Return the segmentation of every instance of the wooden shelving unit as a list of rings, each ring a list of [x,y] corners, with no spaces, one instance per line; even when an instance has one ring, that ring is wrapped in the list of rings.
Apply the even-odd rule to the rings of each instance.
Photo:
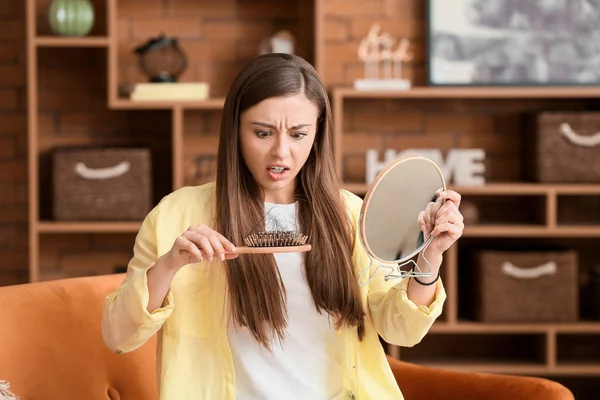
[[[141,138],[159,153],[156,180],[163,185],[155,191],[154,200],[183,185],[196,184],[198,180],[188,171],[196,155],[210,156],[215,154],[219,119],[224,100],[221,93],[205,101],[179,101],[135,102],[119,96],[119,85],[125,81],[121,57],[125,54],[120,21],[120,9],[131,6],[132,0],[95,0],[96,7],[104,7],[105,22],[93,36],[82,38],[64,38],[52,36],[42,29],[36,18],[40,5],[37,0],[27,0],[28,113],[29,189],[29,239],[30,281],[39,281],[60,276],[60,271],[49,270],[44,251],[55,253],[54,246],[62,240],[68,242],[64,251],[88,251],[86,246],[97,245],[101,252],[119,238],[127,252],[141,221],[111,221],[65,222],[51,220],[46,202],[51,198],[49,187],[44,183],[48,166],[47,154],[55,145],[116,143],[114,136],[92,135],[58,135],[47,130],[64,110],[46,109],[54,98],[46,93],[40,78],[41,65],[57,52],[64,56],[82,51],[103,62],[95,67],[91,81],[105,81],[101,100],[93,105],[103,121],[83,118],[77,104],[72,105],[77,122],[84,128],[88,125],[112,128],[112,115],[126,134],[118,134],[118,141],[126,144]],[[515,174],[495,169],[496,177],[482,187],[451,187],[463,194],[463,201],[509,200],[534,216],[510,214],[506,220],[491,217],[466,228],[460,244],[448,250],[444,259],[443,278],[449,295],[444,313],[421,344],[407,350],[388,345],[388,351],[395,356],[421,364],[460,370],[559,377],[600,379],[600,346],[591,347],[587,341],[590,337],[600,344],[600,321],[583,320],[577,323],[555,324],[487,324],[465,318],[461,294],[465,289],[462,278],[470,273],[462,258],[474,242],[507,240],[549,242],[568,240],[576,245],[600,237],[600,217],[585,224],[567,225],[560,218],[561,200],[568,196],[600,196],[600,185],[541,184],[509,178]],[[507,141],[523,133],[512,133],[512,117],[522,109],[529,112],[551,105],[562,106],[567,100],[579,103],[600,98],[600,88],[577,87],[527,88],[497,87],[417,87],[405,92],[360,92],[348,87],[332,86],[331,91],[336,140],[336,163],[345,188],[360,195],[369,188],[359,179],[345,179],[349,163],[344,160],[349,153],[346,140],[354,133],[377,136],[381,127],[389,141],[402,142],[404,133],[383,129],[378,117],[349,128],[361,112],[376,114],[406,113],[407,118],[417,119],[428,113],[464,113],[463,118],[468,119],[469,107],[480,106],[480,102],[498,102],[499,112],[508,117]],[[328,9],[323,0],[313,0],[313,17],[300,10],[297,18],[307,18],[301,29],[311,29],[314,34],[309,56],[319,71],[325,70],[326,58],[324,16]],[[413,145],[422,140],[430,147],[431,140],[417,132],[411,124],[406,135]],[[587,358],[574,350],[581,340],[591,349]],[[71,65],[61,74],[47,75],[61,79],[79,67]],[[460,346],[473,346],[474,351],[459,351]],[[138,125],[143,133],[137,136],[133,132]],[[505,140],[501,135],[495,135],[494,141]],[[444,136],[435,132],[438,141]]]
[[[541,243],[550,242],[589,243],[600,238],[600,214],[596,213],[596,219],[574,224],[560,218],[561,200],[567,197],[589,197],[600,198],[600,184],[543,184],[516,178],[512,180],[495,180],[480,186],[457,186],[451,183],[448,187],[462,194],[463,201],[492,200],[499,202],[506,198],[516,205],[521,202],[537,216],[522,221],[498,218],[467,225],[462,238],[445,256],[442,276],[449,294],[442,320],[436,322],[423,342],[413,348],[388,347],[389,353],[397,357],[422,364],[458,370],[543,376],[566,380],[570,377],[596,379],[600,374],[600,345],[594,346],[587,342],[593,340],[600,344],[600,321],[585,320],[571,323],[487,323],[465,316],[463,300],[458,294],[461,290],[474,290],[464,287],[463,277],[471,271],[464,268],[465,253],[472,251],[471,244],[483,241],[487,243],[504,240]],[[469,106],[476,107],[479,100],[498,101],[499,112],[511,102],[528,101],[527,106],[537,99],[552,101],[559,99],[600,99],[600,89],[583,87],[541,88],[419,87],[403,92],[364,92],[345,87],[335,87],[331,92],[336,141],[336,162],[344,188],[360,195],[367,193],[369,185],[347,176],[352,174],[353,163],[362,161],[357,156],[347,161],[349,150],[364,155],[366,145],[384,152],[377,145],[378,136],[394,135],[396,147],[402,145],[402,133],[391,133],[383,127],[381,133],[373,116],[365,123],[357,119],[356,114],[363,112],[375,115],[377,107],[388,113],[405,112],[410,119],[421,109],[428,110],[445,106],[454,111],[448,104],[458,103],[461,111],[466,113]],[[348,136],[361,135],[360,145],[347,145]],[[409,131],[406,135],[412,147],[419,141],[417,134]],[[569,358],[570,351],[577,354],[574,359]],[[588,357],[581,356],[585,351],[592,355]],[[424,142],[432,145],[422,133]],[[583,348],[580,339],[588,347]],[[409,111],[401,110],[406,105]]]

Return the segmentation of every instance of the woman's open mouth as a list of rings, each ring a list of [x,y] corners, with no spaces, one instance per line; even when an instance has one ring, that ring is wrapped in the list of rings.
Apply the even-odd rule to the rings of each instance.
[[[278,165],[274,165],[267,168],[268,173],[271,179],[276,181],[284,178],[289,170],[289,168],[285,166]]]

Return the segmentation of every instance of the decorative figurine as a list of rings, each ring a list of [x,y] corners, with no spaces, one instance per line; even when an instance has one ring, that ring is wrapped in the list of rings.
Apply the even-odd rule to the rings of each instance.
[[[151,38],[145,43],[135,49],[135,53],[140,56],[140,67],[149,77],[149,82],[158,83],[162,83],[177,82],[180,75],[184,72],[187,67],[187,59],[185,54],[180,47],[176,38],[172,38],[162,35],[155,38]]]
[[[365,77],[354,82],[355,89],[360,90],[408,90],[412,86],[410,81],[402,78],[402,63],[413,60],[413,54],[409,52],[410,41],[404,38],[399,41],[397,48],[393,51],[394,39],[387,33],[380,33],[380,28],[378,24],[374,24],[369,31],[366,37],[362,39],[358,49],[358,57],[364,62],[365,70]]]
[[[258,54],[262,55],[270,53],[279,53],[294,54],[295,50],[295,40],[294,36],[288,30],[283,30],[276,33],[272,36],[264,39],[261,42],[258,49]]]

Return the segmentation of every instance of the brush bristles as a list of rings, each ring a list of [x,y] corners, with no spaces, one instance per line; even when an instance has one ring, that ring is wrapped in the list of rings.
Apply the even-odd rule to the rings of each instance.
[[[308,238],[309,237],[300,233],[291,231],[275,231],[271,232],[259,232],[250,235],[244,239],[246,245],[250,247],[270,247],[293,246],[298,246],[306,244]]]

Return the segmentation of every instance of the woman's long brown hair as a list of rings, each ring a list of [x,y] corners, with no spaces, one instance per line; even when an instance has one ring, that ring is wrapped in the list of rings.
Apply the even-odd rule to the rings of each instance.
[[[338,329],[344,325],[357,328],[359,339],[364,337],[364,315],[357,284],[352,272],[352,251],[355,234],[343,202],[334,163],[334,147],[331,111],[326,91],[314,68],[307,62],[299,57],[282,54],[270,54],[254,58],[239,74],[233,84],[224,105],[218,151],[216,187],[216,230],[237,245],[263,220],[264,206],[263,195],[241,157],[239,131],[240,115],[249,108],[268,98],[302,93],[318,107],[319,113],[316,137],[309,157],[296,179],[295,199],[298,203],[300,229],[308,236],[313,249],[303,254],[307,279],[317,311],[326,312],[333,318]],[[237,325],[247,327],[256,341],[269,350],[273,340],[284,340],[286,325],[286,293],[273,255],[242,255],[226,263],[226,268],[232,316]]]

